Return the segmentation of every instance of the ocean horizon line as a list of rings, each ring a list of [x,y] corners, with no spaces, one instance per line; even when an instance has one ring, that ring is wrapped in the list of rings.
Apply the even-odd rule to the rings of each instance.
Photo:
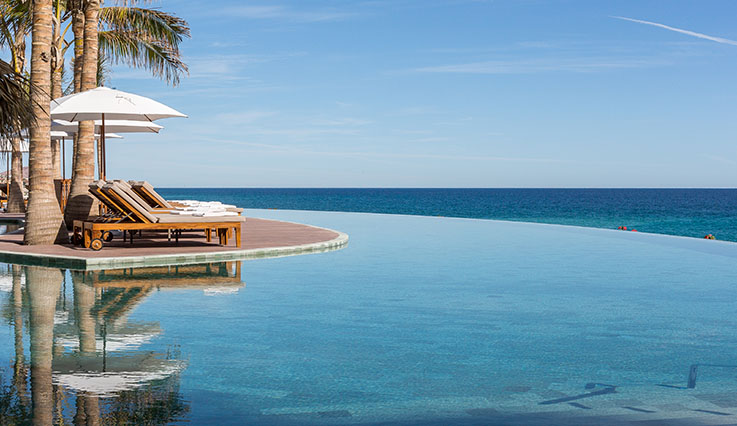
[[[377,189],[410,190],[422,189],[433,190],[446,190],[450,189],[465,190],[476,190],[480,189],[501,190],[737,190],[737,187],[420,187],[369,187],[342,187],[338,186],[332,187],[325,186],[303,187],[279,186],[269,187],[263,187],[257,186],[251,187],[229,186],[215,187],[217,186],[160,186],[161,189],[265,189],[350,189],[354,190],[365,189],[375,190]]]

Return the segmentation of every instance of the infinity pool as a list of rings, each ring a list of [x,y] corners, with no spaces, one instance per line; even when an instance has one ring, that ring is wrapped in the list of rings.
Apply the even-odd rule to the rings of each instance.
[[[252,261],[84,273],[0,265],[0,367],[0,424],[48,420],[101,419],[106,422],[220,424],[590,424],[662,421],[684,424],[737,423],[737,243],[538,224],[391,215],[253,210],[246,215],[314,224],[346,232],[351,237],[348,248],[328,253]]]

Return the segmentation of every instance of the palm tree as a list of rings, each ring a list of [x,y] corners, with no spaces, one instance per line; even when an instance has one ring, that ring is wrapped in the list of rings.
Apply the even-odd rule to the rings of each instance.
[[[22,76],[25,62],[26,37],[30,29],[30,21],[28,17],[28,0],[23,1],[13,0],[0,0],[0,47],[6,47],[11,55],[10,63],[0,60],[0,98],[2,102],[0,110],[0,131],[4,135],[16,134],[33,122],[33,115],[28,94],[27,79]]]
[[[85,18],[83,4],[83,0],[69,0],[67,6],[72,17],[73,44],[74,48],[73,73],[73,90],[75,93],[81,91],[81,78],[83,62],[84,42],[84,26]]]
[[[18,134],[25,128],[29,127],[34,122],[34,117],[28,92],[27,91],[27,79],[23,76],[15,71],[13,67],[7,62],[0,60],[0,134],[7,136]]]
[[[28,94],[27,79],[19,77],[25,68],[25,60],[26,38],[31,28],[29,9],[31,3],[27,0],[0,0],[0,46],[6,46],[11,54],[11,61],[10,68],[5,67],[1,74],[10,78],[6,83],[15,86],[15,94],[11,94],[13,87],[5,85],[3,99],[10,105],[22,102],[21,111],[14,111],[10,108],[6,108],[3,112],[9,115],[3,123],[12,122],[10,127],[16,127],[15,129],[3,127],[11,146],[11,159],[12,164],[8,197],[7,211],[13,213],[25,213],[25,205],[23,197],[22,157],[20,131],[17,127],[29,127],[18,121],[16,114],[24,112],[32,117],[31,103]]]
[[[12,165],[9,185],[7,211],[13,213],[25,213],[25,208],[22,189],[22,157],[20,135],[21,131],[33,124],[34,118],[28,91],[28,80],[20,74],[16,73],[14,67],[0,59],[0,106],[0,129],[3,136],[3,141],[8,141],[11,148],[11,161]]]
[[[16,133],[9,138],[11,149],[11,164],[10,177],[5,177],[10,179],[8,187],[8,196],[6,210],[9,213],[25,213],[26,210],[23,191],[23,170],[21,144],[21,140],[20,135]],[[27,107],[31,107],[30,99],[28,99]],[[24,98],[28,98],[27,91]]]
[[[75,142],[72,180],[68,202],[65,211],[66,222],[71,224],[74,219],[86,219],[91,216],[97,207],[96,200],[89,195],[88,191],[89,185],[94,179],[94,121],[81,121]],[[89,90],[97,87],[98,43],[98,17],[100,6],[99,0],[87,0],[84,9],[83,53],[82,58],[80,86],[81,91]],[[76,63],[78,58],[74,58]]]
[[[94,18],[89,14],[90,7],[88,3],[83,19],[76,11],[74,2],[67,4],[72,14],[72,29],[75,35],[74,87],[75,91],[88,90],[100,83],[99,78],[96,85],[89,85],[90,81],[84,82],[85,69],[90,73],[92,68],[91,62],[92,58],[87,56],[87,32],[84,33],[84,48],[81,62],[78,53],[78,28],[83,21],[85,30],[91,27],[90,19],[94,19],[97,24],[97,53],[95,60],[102,59],[103,63],[108,60],[114,63],[125,63],[131,66],[147,69],[155,75],[175,85],[179,83],[180,77],[187,72],[187,66],[182,62],[179,47],[180,42],[190,35],[188,24],[182,19],[158,10],[127,6],[100,7],[98,2],[99,14]],[[82,125],[75,141],[73,171],[70,195],[65,214],[67,223],[71,224],[74,219],[86,219],[94,209],[93,199],[88,192],[88,185],[94,178],[94,141],[83,139]]]
[[[54,0],[53,30],[51,52],[51,98],[55,99],[62,96],[62,77],[64,66],[64,58],[61,49],[65,35],[61,32],[62,16],[63,9],[62,0]],[[61,178],[61,174],[60,141],[51,139],[52,163],[53,171],[55,180]]]
[[[33,0],[32,17],[31,84],[30,91],[35,122],[30,128],[29,159],[29,200],[27,210],[24,243],[29,245],[50,244],[68,239],[53,184],[50,142],[50,50],[51,44],[53,10],[51,0]]]

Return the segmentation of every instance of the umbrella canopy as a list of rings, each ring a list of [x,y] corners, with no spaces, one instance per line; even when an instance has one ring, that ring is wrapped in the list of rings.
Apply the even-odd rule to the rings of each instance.
[[[105,128],[106,134],[115,133],[158,133],[163,127],[163,126],[147,121],[123,120],[105,120]],[[64,120],[53,120],[51,125],[52,131],[61,131],[72,134],[78,133],[78,123]],[[95,120],[95,133],[101,132],[102,120]]]
[[[103,136],[107,139],[121,139],[124,137],[120,135],[115,133],[105,133],[105,136]],[[101,138],[101,134],[99,133],[95,133],[95,137],[96,139],[100,139]]]
[[[73,134],[65,131],[53,130],[49,133],[51,133],[51,140],[58,140],[73,138]],[[105,136],[106,138],[117,139],[122,139],[123,137],[115,133],[106,133]],[[100,134],[95,132],[95,138],[98,139],[100,138]],[[28,141],[22,141],[26,144],[23,146],[28,147]],[[22,151],[27,153],[27,148],[26,151]]]
[[[186,115],[154,100],[146,97],[104,87],[93,89],[55,99],[51,103],[51,118],[72,121],[95,120],[103,118],[103,114],[106,119],[148,121],[152,121],[164,118],[179,117],[187,117]]]
[[[73,136],[73,132],[70,132],[58,130],[52,130],[50,133],[51,139],[58,140],[71,138]],[[12,146],[10,143],[10,141],[4,138],[0,138],[0,152],[12,152]],[[29,153],[29,141],[26,139],[21,139],[21,152],[25,153]],[[115,133],[106,132],[106,138],[119,139],[123,137]],[[99,139],[100,135],[96,128],[95,138]],[[25,138],[28,136],[24,135],[22,136]]]
[[[59,140],[69,138],[72,136],[67,132],[65,131],[56,130],[51,130],[50,135],[51,139],[54,140]]]
[[[50,116],[54,120],[80,121],[101,119],[100,128],[103,134],[107,132],[106,125],[106,120],[118,120],[151,121],[164,118],[188,116],[165,105],[146,97],[103,87],[93,89],[59,98],[51,101],[51,107]],[[98,174],[100,179],[105,180],[106,170],[106,154],[105,139],[104,134],[98,143]]]

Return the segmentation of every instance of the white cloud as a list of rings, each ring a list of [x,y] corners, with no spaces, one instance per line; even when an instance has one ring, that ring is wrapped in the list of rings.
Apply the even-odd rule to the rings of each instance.
[[[200,136],[198,140],[214,143],[218,143],[263,149],[257,152],[289,153],[303,155],[327,156],[353,158],[396,159],[418,159],[460,161],[481,161],[504,162],[541,163],[562,163],[566,161],[554,158],[534,157],[519,157],[476,155],[464,155],[437,153],[407,153],[385,152],[355,151],[329,151],[291,146],[286,144],[281,145],[262,143],[256,143],[247,141],[206,136]]]
[[[190,78],[205,78],[234,79],[238,80],[246,78],[242,72],[246,67],[305,55],[307,53],[301,52],[293,52],[289,53],[259,54],[227,54],[190,56],[187,59],[190,69]]]
[[[216,120],[224,122],[228,124],[238,124],[253,123],[265,118],[275,115],[275,113],[270,111],[264,111],[252,110],[250,111],[245,111],[226,113],[220,114],[216,116]]]
[[[547,72],[590,72],[609,69],[638,68],[665,64],[662,60],[650,58],[604,58],[560,58],[525,60],[498,60],[434,66],[418,68],[411,71],[426,73],[454,73],[477,74],[525,74]]]
[[[313,124],[319,126],[361,126],[373,123],[369,120],[354,118],[347,117],[345,118],[319,119],[313,121]]]
[[[701,154],[702,157],[707,159],[710,161],[717,162],[730,165],[736,165],[737,161],[731,159],[724,156],[713,155],[709,154]]]
[[[737,41],[727,39],[708,35],[687,30],[677,28],[654,22],[618,16],[611,16],[612,18],[617,19],[653,26],[699,38],[708,40],[713,41],[719,43],[732,45],[737,46]]]
[[[297,10],[279,5],[269,5],[267,6],[243,6],[227,8],[223,11],[223,14],[232,17],[257,20],[284,20],[292,22],[297,22],[306,23],[336,21],[344,20],[355,15],[351,13],[329,10],[311,11]]]

